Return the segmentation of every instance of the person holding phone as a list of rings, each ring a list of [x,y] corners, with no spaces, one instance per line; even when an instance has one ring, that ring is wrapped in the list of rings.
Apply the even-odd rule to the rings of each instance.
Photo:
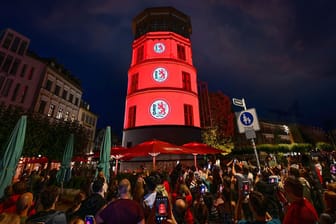
[[[141,206],[138,202],[131,199],[131,184],[128,179],[124,179],[119,182],[118,189],[119,195],[118,199],[110,203],[96,215],[96,224],[105,223],[124,224],[128,223],[141,224],[145,224],[145,220],[143,210]]]

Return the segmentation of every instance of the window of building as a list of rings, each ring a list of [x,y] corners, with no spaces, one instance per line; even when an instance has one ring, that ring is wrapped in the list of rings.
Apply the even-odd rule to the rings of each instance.
[[[2,46],[4,47],[2,48],[8,49],[11,44],[12,40],[13,40],[14,36],[12,33],[8,33],[4,41]]]
[[[35,69],[33,66],[30,70],[28,77],[28,80],[32,80],[32,78],[34,74]]]
[[[80,106],[78,104],[79,102],[79,98],[76,97],[75,100],[75,105],[78,106]]]
[[[51,117],[53,117],[54,111],[55,109],[55,105],[51,104],[50,104],[48,112],[48,116]]]
[[[141,62],[144,58],[144,46],[140,46],[137,50],[136,60],[137,58],[136,63],[137,63]]]
[[[194,123],[193,113],[193,109],[192,105],[184,104],[184,113],[185,125],[190,126],[192,126]]]
[[[183,88],[184,90],[191,91],[191,85],[190,74],[186,72],[182,72],[182,78]]]
[[[7,79],[4,85],[4,87],[1,93],[1,95],[4,95],[2,96],[7,97],[11,88],[12,84],[13,84],[13,80],[11,79]]]
[[[0,31],[0,43],[1,43],[3,38],[5,34],[5,30],[1,30],[3,31]]]
[[[4,76],[0,76],[0,90],[1,90],[5,80],[5,77]]]
[[[18,52],[21,56],[22,55],[25,53],[27,45],[27,42],[26,41],[22,41],[19,48]]]
[[[12,101],[14,102],[16,100],[18,93],[18,92],[20,88],[20,83],[17,83],[14,89],[13,94],[11,100]]]
[[[23,64],[22,69],[20,75],[22,77],[24,77],[26,72],[27,66],[27,64]]]
[[[63,116],[63,108],[59,108],[58,113],[57,111],[56,117],[57,119],[61,119]]]
[[[61,87],[57,85],[56,85],[54,93],[56,96],[59,96]]]
[[[18,48],[20,42],[20,38],[19,37],[15,37],[14,42],[13,40],[13,44],[12,44],[10,49],[12,50],[10,51],[16,52]]]
[[[136,121],[136,106],[133,106],[129,108],[128,119],[128,128],[132,128],[135,127]]]
[[[42,100],[41,99],[38,111],[40,114],[44,114],[44,112],[46,105],[46,101]]]
[[[9,55],[7,55],[6,59],[3,66],[3,72],[4,70],[7,74],[8,72],[13,60],[13,57]]]
[[[0,69],[1,67],[1,66],[5,58],[6,54],[5,53],[0,51]]]
[[[65,114],[64,121],[68,121],[69,117],[69,113],[68,110]]]
[[[28,90],[28,86],[25,86],[23,91],[22,94],[21,101],[19,102],[24,103],[25,100],[27,95]]]
[[[48,79],[46,83],[45,89],[49,91],[51,91],[53,82],[52,81]]]
[[[17,72],[19,66],[21,62],[21,60],[17,59],[15,59],[11,69],[9,73],[10,73],[10,74],[15,76]]]
[[[137,73],[133,75],[132,74],[131,81],[131,93],[137,91],[138,89],[138,80],[139,74]]]
[[[71,120],[73,123],[75,119],[75,115],[73,113],[71,116]]]
[[[67,100],[67,98],[68,92],[65,90],[63,90],[62,98],[65,100]]]
[[[73,96],[74,98],[73,94],[69,94],[69,102],[71,102],[72,104],[73,100]]]
[[[84,122],[85,120],[85,113],[82,113],[81,121]]]
[[[186,60],[186,56],[185,47],[181,45],[179,45],[178,43],[177,48],[178,59],[185,60]]]

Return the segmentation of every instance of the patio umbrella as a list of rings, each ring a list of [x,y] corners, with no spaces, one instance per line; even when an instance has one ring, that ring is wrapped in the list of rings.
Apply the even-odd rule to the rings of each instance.
[[[128,152],[127,154],[127,148],[120,146],[115,146],[111,148],[111,157],[115,159],[116,160],[115,175],[117,174],[118,170],[118,163],[120,159],[129,154]]]
[[[224,152],[224,151],[214,148],[206,144],[197,142],[192,142],[182,145],[182,146],[189,149],[190,153],[194,156],[194,164],[196,168],[197,166],[197,161],[196,156],[198,155],[215,154],[219,154]]]
[[[188,153],[184,147],[182,146],[174,145],[174,144],[163,141],[156,140],[152,140],[150,141],[146,141],[135,146],[129,149],[130,156],[131,155],[135,157],[138,156],[148,156],[148,155],[152,156],[153,160],[153,169],[155,169],[156,164],[156,157],[161,154],[186,154]]]
[[[63,154],[63,158],[61,163],[61,167],[59,171],[57,173],[57,181],[63,185],[63,183],[69,181],[71,177],[71,161],[73,153],[74,141],[74,136],[72,133],[69,137]]]
[[[4,189],[11,184],[13,176],[14,176],[17,164],[21,156],[24,143],[26,130],[27,116],[25,115],[20,118],[12,132],[8,141],[5,147],[3,156],[1,157],[0,164],[0,198],[2,198],[4,193]]]
[[[100,159],[99,163],[98,168],[102,169],[103,172],[107,182],[109,182],[110,174],[110,164],[111,146],[111,130],[110,126],[107,126],[105,132],[105,134],[103,138],[102,143],[100,147]]]

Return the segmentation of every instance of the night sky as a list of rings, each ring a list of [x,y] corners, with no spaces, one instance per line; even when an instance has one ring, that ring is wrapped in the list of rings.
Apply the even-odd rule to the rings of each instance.
[[[90,0],[26,1],[12,0],[0,2],[0,28],[11,28],[31,39],[30,49],[43,57],[54,57],[77,77],[81,80],[84,92],[83,99],[90,103],[92,111],[99,115],[98,128],[110,125],[114,133],[121,133],[127,84],[127,73],[131,59],[131,46],[133,39],[131,28],[132,19],[147,7],[172,6],[190,16],[193,30],[191,38],[193,50],[193,62],[198,72],[198,79],[208,83],[210,91],[220,91],[232,98],[245,98],[248,107],[256,108],[259,119],[280,120],[309,124],[322,127],[335,127],[336,91],[336,1],[312,0],[245,0],[187,0],[166,1],[154,0]],[[242,109],[235,107],[235,112]]]

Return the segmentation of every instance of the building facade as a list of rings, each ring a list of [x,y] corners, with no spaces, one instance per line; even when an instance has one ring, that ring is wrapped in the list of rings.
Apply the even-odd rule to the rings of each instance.
[[[86,152],[91,154],[93,152],[94,146],[95,143],[94,143],[96,132],[96,128],[98,117],[96,114],[91,111],[90,110],[90,105],[87,103],[83,101],[81,101],[81,102],[78,115],[78,119],[81,125],[87,130],[88,138],[88,144]]]
[[[192,141],[200,141],[200,127],[199,108],[197,84],[197,74],[192,59],[192,51],[190,38],[191,30],[191,25],[190,18],[181,12],[171,7],[148,8],[133,19],[133,29],[134,39],[132,47],[132,59],[130,67],[128,71],[128,84],[125,108],[123,139],[122,144],[129,147],[148,140],[157,139],[171,142],[177,144],[181,144]]]

